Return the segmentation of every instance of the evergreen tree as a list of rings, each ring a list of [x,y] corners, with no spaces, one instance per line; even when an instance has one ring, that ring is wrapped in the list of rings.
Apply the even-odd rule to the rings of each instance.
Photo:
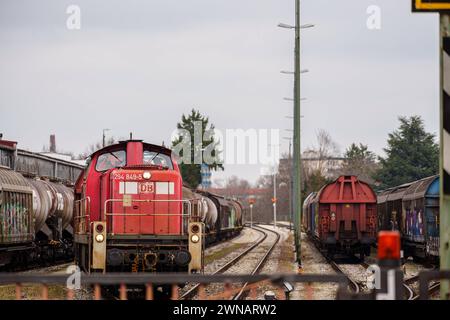
[[[346,151],[344,155],[344,161],[340,170],[340,174],[345,175],[356,175],[362,180],[371,184],[375,183],[372,177],[377,167],[376,162],[376,156],[373,152],[368,149],[368,146],[360,143],[359,145],[352,143]]]
[[[380,183],[380,188],[384,189],[420,179],[432,175],[437,174],[439,169],[439,147],[435,140],[435,135],[425,131],[423,121],[419,116],[413,116],[409,118],[403,117],[399,117],[400,125],[399,129],[389,134],[388,143],[388,147],[384,149],[386,154],[386,158],[379,157],[381,168],[376,172],[375,177]]]
[[[189,115],[182,115],[181,122],[177,123],[177,127],[180,131],[178,137],[172,141],[172,147],[179,157],[185,161],[180,161],[179,165],[184,183],[188,184],[190,187],[195,188],[201,183],[201,163],[197,160],[200,160],[212,170],[224,169],[222,164],[217,161],[218,152],[216,149],[219,143],[215,138],[213,134],[204,134],[207,133],[211,133],[214,128],[213,124],[209,125],[209,118],[200,114],[198,110],[193,109]],[[205,163],[205,156],[207,151],[210,152],[211,157],[215,160],[211,163]],[[185,142],[190,143],[189,150],[180,148]],[[196,129],[201,134],[198,141],[195,140]],[[190,155],[184,155],[186,151],[190,152]]]

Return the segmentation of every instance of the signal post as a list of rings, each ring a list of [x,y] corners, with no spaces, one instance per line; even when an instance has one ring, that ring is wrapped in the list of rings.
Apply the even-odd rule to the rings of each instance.
[[[440,215],[439,219],[440,223],[440,270],[450,270],[450,0],[412,0],[412,6],[413,12],[438,12],[440,17],[440,179]],[[441,283],[441,299],[450,299],[449,281],[444,279]]]

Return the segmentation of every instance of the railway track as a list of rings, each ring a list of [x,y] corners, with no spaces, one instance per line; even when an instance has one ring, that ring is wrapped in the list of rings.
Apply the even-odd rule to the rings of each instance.
[[[262,227],[259,224],[257,228],[260,228],[266,231],[272,232],[276,237],[276,239],[264,255],[252,272],[251,275],[257,274],[262,268],[273,250],[278,243],[280,238],[280,234],[278,232]],[[243,285],[243,286],[239,292],[233,297],[233,300],[240,300],[244,299],[247,293],[246,289],[249,283],[248,282]]]
[[[418,274],[411,277],[404,279],[403,284],[403,286],[405,290],[405,298],[408,300],[418,300],[419,296],[413,288],[412,285],[418,281],[419,280],[419,276]],[[438,282],[434,282],[436,283],[431,284],[428,290],[430,295],[436,292],[440,287],[440,283]],[[362,266],[363,264],[366,269],[370,266],[366,263],[362,263]],[[436,266],[434,266],[433,269],[436,269]]]
[[[420,276],[416,275],[414,276],[403,280],[403,286],[405,290],[405,298],[408,300],[416,300],[418,297],[415,292],[411,286],[414,282],[418,281],[419,277]],[[361,264],[367,269],[369,266],[369,264],[368,264],[364,262],[362,263]]]
[[[237,256],[228,262],[223,266],[213,272],[212,274],[220,274],[224,273],[229,269],[237,264],[242,258],[246,256],[256,248],[261,245],[266,240],[268,236],[268,232],[271,232],[276,235],[276,239],[270,246],[263,256],[258,262],[255,268],[253,269],[252,274],[256,274],[264,265],[270,255],[270,254],[280,239],[280,235],[276,232],[266,228],[259,226],[253,226],[253,229],[261,234],[257,241]],[[188,300],[198,295],[203,296],[204,291],[205,287],[200,284],[196,284],[191,288],[179,297],[180,300]],[[232,300],[239,300],[244,298],[246,294],[245,288],[250,284],[245,283],[239,292],[233,296]]]
[[[350,290],[357,294],[358,293],[361,291],[361,287],[360,284],[350,277],[336,262],[332,260],[327,258],[328,263],[329,263],[334,270],[338,273],[343,275],[347,278],[348,282],[348,287],[349,285]],[[361,266],[363,264],[362,262]]]
[[[419,294],[415,292],[413,288],[412,289],[412,285],[418,281],[419,281],[419,275],[415,275],[404,280],[404,285],[408,292],[408,300],[419,300]],[[434,282],[429,286],[428,291],[430,296],[440,289],[440,282]],[[438,267],[434,266],[433,270],[437,268]]]

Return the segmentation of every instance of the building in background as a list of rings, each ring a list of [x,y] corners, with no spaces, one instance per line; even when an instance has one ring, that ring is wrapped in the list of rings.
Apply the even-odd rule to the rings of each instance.
[[[35,152],[19,149],[17,147],[17,143],[18,142],[0,139],[0,165],[11,169],[21,173],[26,176],[34,177],[35,176],[64,182],[70,184],[74,183],[85,166],[85,160],[73,160],[71,156],[66,154],[60,154],[56,152]],[[55,137],[51,141],[55,142]],[[56,146],[52,149],[56,151]]]
[[[202,163],[201,168],[201,186],[203,190],[209,189],[211,186],[211,176],[212,174],[210,169],[207,164]]]

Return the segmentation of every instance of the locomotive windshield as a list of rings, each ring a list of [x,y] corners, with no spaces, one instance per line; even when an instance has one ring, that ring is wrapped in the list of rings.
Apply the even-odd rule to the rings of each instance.
[[[173,165],[170,156],[158,152],[145,150],[143,153],[143,163],[149,165],[157,165],[173,170]]]
[[[101,154],[98,158],[96,165],[96,170],[102,172],[113,168],[122,167],[126,165],[126,152],[123,150],[119,150],[121,151],[108,152]]]

